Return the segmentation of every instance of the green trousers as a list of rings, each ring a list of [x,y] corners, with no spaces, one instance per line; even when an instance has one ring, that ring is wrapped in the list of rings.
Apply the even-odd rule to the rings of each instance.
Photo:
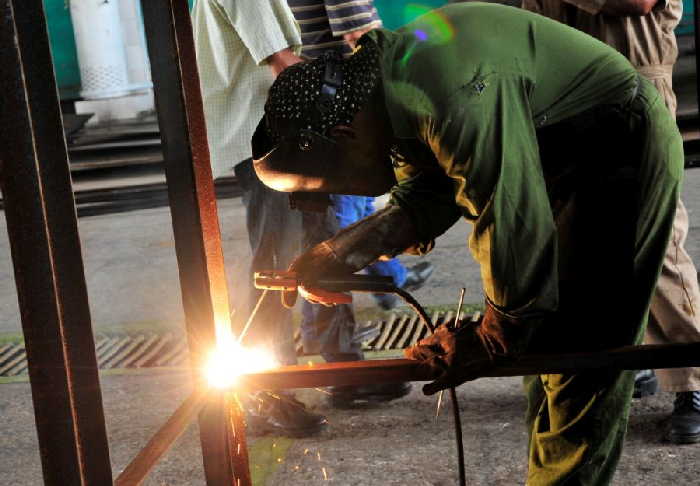
[[[602,349],[641,343],[650,301],[661,266],[671,229],[682,177],[683,163],[682,142],[674,121],[654,88],[644,80],[640,80],[638,94],[631,103],[600,107],[574,119],[539,130],[538,137],[542,161],[559,237],[559,257],[560,303],[558,312],[537,329],[532,351],[553,350],[571,352]],[[634,372],[601,371],[569,375],[546,375],[527,377],[524,384],[528,399],[527,423],[530,430],[528,486],[567,485],[603,486],[610,483],[622,450],[634,381]]]

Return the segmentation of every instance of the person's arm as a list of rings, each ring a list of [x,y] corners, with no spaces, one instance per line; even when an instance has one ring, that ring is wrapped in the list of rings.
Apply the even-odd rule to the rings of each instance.
[[[338,37],[342,36],[349,45],[354,48],[359,38],[367,32],[382,25],[372,0],[355,5],[348,5],[347,0],[324,0],[326,11],[331,29],[334,36]]]
[[[431,147],[441,165],[450,176],[456,190],[454,196],[466,218],[474,224],[469,244],[473,257],[480,263],[484,290],[489,304],[496,312],[513,319],[533,322],[558,309],[558,287],[556,230],[539,157],[539,152],[525,81],[516,77],[494,73],[465,85],[459,92],[451,96],[447,114],[424,123],[423,137]]]
[[[265,59],[264,63],[268,64],[276,78],[283,70],[292,65],[302,61],[303,59],[296,54],[292,48],[286,48],[271,55]]]
[[[256,63],[260,65],[268,63],[276,75],[289,65],[299,61],[296,55],[300,52],[302,43],[299,28],[290,9],[285,0],[217,0],[222,10],[250,53]]]
[[[515,76],[493,73],[465,85],[450,97],[447,112],[435,117],[428,115],[420,124],[422,137],[431,147],[440,164],[451,177],[456,190],[454,196],[466,218],[474,223],[469,247],[480,266],[487,300],[483,318],[478,324],[443,325],[433,334],[404,351],[406,358],[418,360],[439,378],[422,388],[427,395],[482,376],[500,359],[515,357],[527,348],[536,326],[558,306],[558,288],[556,230],[539,158],[538,146],[527,93],[526,81]]]
[[[434,240],[454,225],[461,216],[461,212],[454,200],[454,188],[452,180],[437,166],[433,169],[419,168],[407,165],[396,170],[398,184],[391,190],[391,198],[388,205],[401,207],[410,217],[416,232],[416,240],[405,251],[412,254],[425,255],[434,248]]]
[[[615,16],[643,16],[649,14],[659,1],[657,0],[563,0],[570,4],[593,15],[600,13]],[[664,4],[666,0],[661,0]]]

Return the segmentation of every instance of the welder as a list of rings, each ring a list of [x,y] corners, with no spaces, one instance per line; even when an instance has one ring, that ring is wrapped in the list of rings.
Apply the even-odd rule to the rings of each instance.
[[[682,177],[683,152],[680,135],[658,92],[617,52],[589,36],[538,15],[499,5],[471,3],[450,5],[426,15],[396,32],[380,29],[362,36],[356,54],[345,60],[329,56],[290,67],[280,75],[270,91],[264,116],[253,139],[255,170],[263,182],[276,190],[376,195],[391,191],[390,204],[383,210],[351,226],[297,258],[290,268],[300,276],[308,299],[329,303],[328,295],[314,294],[313,283],[318,277],[354,273],[382,256],[430,252],[435,240],[461,217],[473,224],[468,248],[480,264],[486,303],[481,323],[446,326],[405,352],[435,370],[440,378],[424,387],[427,394],[477,378],[501,361],[516,358],[519,353],[592,351],[640,342],[646,322],[649,303],[668,241]],[[622,448],[634,378],[632,372],[598,371],[567,375],[540,375],[542,394],[529,394],[529,485],[604,485],[610,483]],[[594,319],[585,310],[594,303],[599,311]]]

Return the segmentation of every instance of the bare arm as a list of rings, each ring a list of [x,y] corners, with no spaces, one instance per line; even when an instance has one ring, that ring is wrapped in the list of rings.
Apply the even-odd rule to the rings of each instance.
[[[643,16],[650,13],[658,0],[607,0],[602,8],[602,12],[608,15],[619,16]]]
[[[276,77],[285,69],[289,66],[302,61],[300,57],[295,54],[291,48],[286,48],[271,55],[265,60],[271,69],[275,77]]]
[[[369,27],[349,32],[343,35],[344,40],[350,45],[350,47],[354,49],[358,40],[359,40],[361,36],[372,29],[372,27]]]

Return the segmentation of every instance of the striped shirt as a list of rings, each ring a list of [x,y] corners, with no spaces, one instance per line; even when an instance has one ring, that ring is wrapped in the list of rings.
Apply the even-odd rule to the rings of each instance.
[[[303,46],[302,54],[308,57],[315,58],[328,49],[338,49],[346,56],[352,53],[351,49],[343,39],[343,35],[357,30],[381,27],[382,24],[372,0],[287,0],[290,7],[301,29]]]

